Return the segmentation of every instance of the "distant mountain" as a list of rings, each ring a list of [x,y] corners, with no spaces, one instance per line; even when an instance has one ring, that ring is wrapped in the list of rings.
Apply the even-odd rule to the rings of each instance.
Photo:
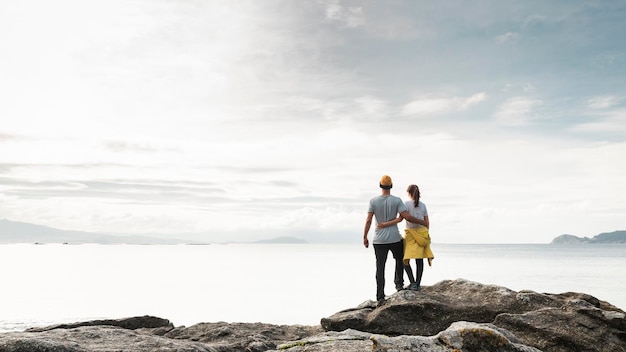
[[[39,225],[0,219],[0,244],[19,243],[56,243],[79,244],[91,243],[104,244],[168,244],[189,243],[187,241],[176,239],[167,239],[145,236],[120,236],[79,231],[65,230]]]
[[[590,244],[613,243],[626,243],[626,231],[622,230],[623,231],[616,231],[608,233],[602,233],[591,238],[585,237],[579,237],[572,235],[566,234],[558,236],[551,241],[551,244]]]
[[[257,241],[254,243],[263,243],[282,244],[293,244],[304,243],[308,243],[307,241],[296,237],[286,236],[280,236],[282,237],[277,237],[272,239],[262,240]]]

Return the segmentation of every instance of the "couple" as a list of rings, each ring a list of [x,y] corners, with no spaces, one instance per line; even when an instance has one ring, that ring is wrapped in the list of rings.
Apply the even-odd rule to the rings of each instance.
[[[396,262],[394,283],[398,291],[404,289],[404,280],[403,273],[405,269],[410,281],[409,289],[418,290],[420,286],[423,269],[423,258],[427,258],[430,266],[434,257],[430,249],[430,238],[428,233],[429,223],[428,215],[425,204],[420,201],[420,193],[417,185],[410,185],[407,190],[411,201],[404,202],[398,197],[391,195],[390,191],[393,185],[390,176],[384,175],[378,184],[382,190],[382,194],[370,200],[368,213],[365,225],[363,243],[365,247],[369,247],[368,235],[374,216],[378,224],[373,241],[376,260],[376,274],[377,292],[376,297],[379,302],[384,301],[385,268],[388,252],[391,251]],[[402,219],[407,220],[404,240],[400,234],[397,225]],[[416,276],[415,278],[409,262],[412,257],[416,259]]]

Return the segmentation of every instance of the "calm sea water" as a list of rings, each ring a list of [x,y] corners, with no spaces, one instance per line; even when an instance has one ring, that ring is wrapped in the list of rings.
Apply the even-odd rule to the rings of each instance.
[[[0,295],[0,331],[20,330],[33,326],[107,318],[122,318],[140,315],[153,315],[168,319],[178,326],[188,326],[201,322],[263,322],[277,324],[319,324],[320,319],[375,297],[374,256],[372,248],[366,249],[357,244],[285,244],[169,245],[0,245],[0,267],[2,271],[2,289]],[[432,248],[436,257],[432,267],[426,267],[422,284],[431,285],[442,280],[461,278],[521,290],[526,289],[538,292],[558,293],[570,291],[588,293],[626,310],[626,245],[467,245],[433,244]],[[387,295],[394,293],[391,255],[387,267]]]

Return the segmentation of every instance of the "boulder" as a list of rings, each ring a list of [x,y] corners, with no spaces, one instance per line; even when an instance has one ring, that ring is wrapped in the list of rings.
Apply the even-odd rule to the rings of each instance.
[[[521,342],[532,345],[545,351],[559,352],[580,351],[626,351],[626,321],[624,312],[603,310],[583,300],[573,300],[566,302],[561,308],[545,308],[522,314],[514,314],[504,313],[497,316],[493,323],[497,326],[507,330],[520,337]]]
[[[404,335],[392,337],[378,334],[372,334],[350,329],[339,332],[331,331],[302,340],[281,344],[275,352],[283,351],[292,352],[353,352],[372,351],[385,352],[389,351],[400,352],[417,352],[421,351],[436,352],[481,351],[516,352],[542,352],[537,349],[523,344],[512,334],[491,324],[481,324],[469,322],[456,322],[447,329],[433,336],[412,336]]]
[[[524,344],[547,352],[576,351],[626,351],[626,321],[624,312],[618,308],[587,294],[577,293],[548,294],[529,291],[514,291],[504,287],[459,279],[444,281],[417,291],[399,291],[381,304],[371,301],[367,301],[355,308],[344,310],[321,320],[322,327],[328,331],[341,331],[351,329],[374,334],[428,336],[447,330],[459,321],[488,324],[509,332]]]
[[[60,324],[44,327],[38,327],[27,329],[28,332],[40,332],[58,329],[71,329],[83,326],[109,326],[118,327],[131,330],[146,329],[154,329],[153,332],[161,332],[162,334],[174,328],[174,325],[169,320],[157,317],[145,315],[147,316],[132,317],[121,319],[94,320],[90,321],[67,324]]]
[[[375,333],[391,335],[433,335],[444,330],[453,323],[457,321],[469,321],[481,323],[492,322],[499,313],[521,313],[544,307],[559,307],[558,302],[543,296],[535,297],[530,293],[523,293],[519,296],[515,291],[499,286],[482,284],[465,280],[448,280],[429,287],[424,287],[419,291],[404,290],[392,295],[381,305],[376,302],[368,301],[354,309],[344,310],[320,321],[322,326],[325,330],[341,331],[348,328]]]

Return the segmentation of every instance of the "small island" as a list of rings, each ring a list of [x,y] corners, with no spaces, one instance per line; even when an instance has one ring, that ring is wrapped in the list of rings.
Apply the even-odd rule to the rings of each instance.
[[[591,238],[587,237],[580,237],[568,234],[565,234],[558,236],[551,241],[551,244],[607,244],[622,243],[626,243],[626,231],[622,230],[608,233],[602,233]]]

